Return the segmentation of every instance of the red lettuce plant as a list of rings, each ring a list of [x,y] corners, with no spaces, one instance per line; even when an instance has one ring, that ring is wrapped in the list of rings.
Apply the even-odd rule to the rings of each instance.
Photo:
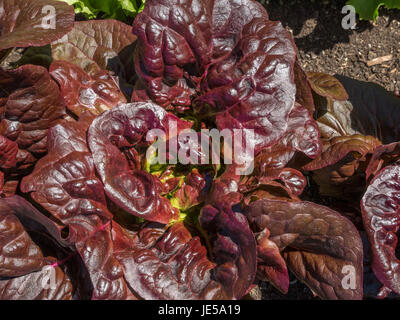
[[[19,28],[1,28],[0,39],[8,39],[3,49],[15,46],[46,45],[50,52],[43,66],[23,63],[17,68],[0,72],[0,299],[242,299],[258,281],[266,281],[283,293],[289,292],[291,273],[322,299],[363,299],[364,253],[360,234],[366,233],[372,248],[372,268],[383,287],[381,298],[391,290],[400,294],[398,262],[395,254],[398,226],[398,160],[400,156],[396,123],[399,103],[385,92],[350,80],[317,73],[306,74],[300,67],[293,39],[280,23],[270,21],[264,7],[252,0],[149,0],[131,27],[115,20],[76,22],[72,27],[71,7],[61,3],[56,28],[44,42],[42,30],[35,30],[20,43]],[[200,145],[178,139],[179,134],[193,128],[197,137],[205,137],[203,129],[254,130],[253,138],[241,141],[254,147],[253,170],[249,175],[240,174],[238,161],[224,165],[171,162],[167,164],[153,162],[147,153],[158,138],[149,134],[154,129],[163,130],[167,142],[178,140],[176,146],[166,150],[168,160],[191,150],[199,160],[206,156]],[[0,1],[0,24],[11,25],[11,8]],[[20,13],[39,12],[36,4],[45,5],[46,1],[25,0]],[[31,55],[44,48],[35,48],[20,61],[39,62]],[[170,130],[172,122],[178,130]]]

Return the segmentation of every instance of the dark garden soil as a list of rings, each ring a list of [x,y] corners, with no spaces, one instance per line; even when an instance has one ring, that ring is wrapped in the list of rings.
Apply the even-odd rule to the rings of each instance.
[[[303,68],[307,71],[323,72],[333,74],[340,74],[360,80],[375,82],[383,86],[390,91],[400,90],[400,10],[386,10],[381,7],[380,16],[375,23],[364,21],[357,21],[356,30],[343,30],[341,22],[344,16],[341,12],[346,1],[338,0],[333,1],[291,0],[261,0],[268,12],[271,20],[280,20],[287,29],[292,32],[299,51],[299,58]],[[392,54],[392,60],[369,68],[367,61]]]

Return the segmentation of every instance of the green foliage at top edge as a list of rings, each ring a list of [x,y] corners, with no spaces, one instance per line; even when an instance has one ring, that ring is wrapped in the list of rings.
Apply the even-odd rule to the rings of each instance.
[[[358,13],[361,20],[371,20],[375,21],[379,13],[379,7],[384,6],[389,9],[400,9],[400,0],[350,0],[346,3],[355,7],[357,13]]]
[[[101,16],[101,18],[111,18],[126,22],[130,18],[134,18],[137,14],[143,10],[145,4],[145,0],[57,0],[62,1],[74,6],[76,14],[82,14],[85,18],[89,19],[93,19]]]

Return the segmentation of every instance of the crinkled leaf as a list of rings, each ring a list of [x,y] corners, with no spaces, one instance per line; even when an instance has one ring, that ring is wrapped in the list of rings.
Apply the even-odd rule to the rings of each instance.
[[[55,227],[53,223],[34,208],[31,204],[21,197],[16,196],[0,200],[0,300],[29,300],[34,299],[47,300],[52,299],[59,300],[63,299],[68,300],[72,299],[72,285],[70,280],[57,265],[54,258],[50,257],[45,257],[38,245],[33,241],[27,231],[45,234],[49,236],[53,236],[56,240],[60,239],[60,230]]]
[[[50,43],[60,38],[71,30],[73,26],[75,17],[73,7],[61,2],[50,0],[0,0],[0,50],[16,47],[42,46]],[[53,20],[55,24],[52,24]]]
[[[1,185],[0,191],[0,195],[3,197],[10,197],[16,194],[19,183],[19,180],[11,180],[13,179],[8,180],[7,178],[3,178],[3,181]],[[2,172],[0,175],[3,174]]]
[[[368,156],[372,155],[375,148],[381,144],[375,138],[368,136],[354,135],[350,136],[335,137],[325,143],[323,152],[319,158],[304,166],[303,169],[313,171],[313,178],[319,186],[321,194],[331,196],[344,198],[353,197],[354,194],[364,192],[365,188],[365,177],[364,173],[368,163]]]
[[[222,175],[217,179],[213,180],[212,188],[207,196],[207,203],[214,204],[222,205],[228,207],[233,206],[237,204],[242,200],[243,196],[240,192],[239,188],[240,176],[236,172],[236,165],[229,165],[226,169]]]
[[[312,171],[320,169],[337,163],[344,158],[350,154],[351,154],[353,159],[361,159],[365,157],[368,153],[372,153],[377,146],[382,144],[372,136],[353,135],[351,136],[346,136],[336,137],[324,143],[324,149],[319,158],[314,160],[303,167],[306,170]]]
[[[118,80],[107,71],[101,70],[91,75],[87,74],[83,69],[76,65],[67,61],[54,61],[50,67],[50,72],[54,79],[59,83],[61,90],[61,94],[66,104],[67,108],[78,116],[87,111],[91,111],[94,114],[99,114],[118,105],[127,102],[118,84]]]
[[[308,286],[323,299],[362,299],[363,254],[361,238],[352,223],[338,213],[328,208],[310,202],[290,202],[264,199],[253,203],[245,209],[253,228],[260,230],[267,228],[270,232],[270,240],[274,241],[280,249],[287,263],[288,268],[295,274],[297,278]],[[349,267],[354,271],[355,289],[343,286],[343,280],[346,274],[343,267]]]
[[[41,251],[37,245],[32,240],[14,213],[16,209],[12,207],[8,201],[4,199],[0,199],[0,278],[22,276],[29,273],[40,270],[46,263]]]
[[[283,177],[282,171],[289,163],[293,158],[296,152],[301,152],[308,157],[314,159],[319,156],[322,150],[322,143],[320,139],[318,127],[316,123],[312,118],[309,112],[302,106],[296,104],[296,106],[289,115],[287,131],[282,139],[272,147],[261,150],[256,156],[254,160],[254,172],[251,176],[256,176],[259,181],[262,178],[264,182],[268,180],[280,179],[280,175]]]
[[[208,233],[211,237],[213,244],[213,260],[217,265],[215,272],[215,279],[221,283],[228,295],[234,298],[239,299],[243,297],[253,282],[256,274],[256,244],[254,236],[249,227],[246,217],[241,212],[236,212],[228,207],[222,208],[215,207],[211,205],[207,205],[201,210],[200,220],[200,224]]]
[[[349,100],[345,101],[340,101],[329,98],[316,97],[317,120],[320,130],[322,138],[329,140],[335,137],[361,135],[374,137],[386,144],[396,142],[400,139],[396,123],[400,120],[396,118],[399,113],[400,107],[399,99],[376,84],[358,81],[341,76],[336,76],[342,83],[349,95]]]
[[[260,171],[260,167],[256,167],[255,173],[251,176],[246,177],[241,179],[239,188],[240,192],[245,193],[248,199],[254,199],[255,196],[260,197],[264,192],[267,197],[269,193],[272,197],[274,193],[279,196],[295,199],[302,194],[308,182],[301,172],[291,168],[279,169],[265,169],[262,165]],[[257,155],[256,162],[259,158]]]
[[[372,254],[372,269],[379,280],[388,288],[396,293],[400,293],[400,264],[396,254],[396,248],[398,243],[397,232],[400,226],[399,213],[399,208],[400,172],[400,168],[397,164],[385,168],[372,180],[361,202],[361,207],[363,215],[364,226],[371,246]]]
[[[4,208],[3,212],[10,212],[17,217],[27,231],[36,233],[45,234],[49,236],[55,240],[60,246],[64,247],[68,247],[68,242],[63,239],[62,226],[60,226],[37,209],[29,202],[23,198],[19,196],[15,195],[4,199],[0,199],[0,205]]]
[[[206,200],[206,205],[202,208],[199,219],[201,227],[206,230],[213,245],[213,260],[217,265],[215,272],[215,279],[222,284],[229,296],[239,299],[246,294],[253,282],[256,274],[256,261],[257,253],[255,237],[250,228],[246,218],[238,206],[243,196],[239,191],[239,184],[240,176],[236,175],[235,165],[231,165],[226,170],[218,179],[214,180],[212,188]]]
[[[257,242],[257,278],[263,281],[268,281],[276,288],[285,294],[288,292],[289,284],[289,277],[287,267],[285,261],[281,255],[278,246],[274,242],[269,239],[270,234],[268,229],[264,229],[256,238]]]
[[[270,199],[290,201],[299,201],[299,198],[293,194],[293,193],[280,183],[276,181],[271,181],[261,185],[256,189],[249,192],[245,194],[244,201],[246,205],[261,199],[265,198]]]
[[[132,293],[127,282],[124,277],[124,271],[122,266],[114,256],[114,247],[111,234],[111,223],[96,230],[87,238],[81,241],[76,244],[77,249],[89,273],[93,287],[92,300],[136,300],[136,297]]]
[[[179,135],[168,138],[166,148],[166,153],[165,157],[168,163],[179,163],[185,165],[190,165],[207,164],[211,162],[211,159],[215,159],[220,156],[216,152],[216,150],[203,150],[203,142],[207,141],[209,146],[210,146],[212,142],[209,134],[207,134],[200,132],[187,131],[181,128],[177,128]],[[161,150],[158,150],[158,156],[161,157]],[[185,125],[185,121],[181,123]]]
[[[275,172],[286,168],[289,163],[295,154],[295,150],[289,149],[285,144],[278,144],[272,147],[264,149],[256,155],[254,165],[254,170],[253,175],[268,175],[270,171]]]
[[[12,141],[15,141],[20,149],[17,156],[18,167],[23,163],[29,164],[34,162],[37,155],[41,155],[47,151],[47,137],[48,129],[58,123],[65,114],[65,109],[64,104],[60,96],[60,92],[56,82],[52,80],[47,70],[43,67],[30,65],[26,65],[10,71],[0,71],[0,101],[2,109],[2,119],[0,123],[0,134]]]
[[[323,73],[311,72],[307,72],[307,76],[312,89],[319,95],[323,97],[328,97],[335,100],[343,101],[348,100],[349,97],[345,89],[338,79],[328,74]]]
[[[180,210],[185,211],[189,209],[194,206],[198,205],[200,203],[204,200],[204,193],[203,191],[206,186],[206,181],[204,176],[199,173],[197,169],[193,169],[187,176],[182,184],[176,192],[173,197],[171,201],[176,201],[176,205]]]
[[[303,174],[295,169],[288,168],[283,170],[279,174],[278,178],[290,192],[290,194],[300,196],[303,192],[307,185],[307,181]]]
[[[246,193],[247,200],[256,197],[273,195],[294,198],[302,193],[307,184],[306,179],[300,171],[287,167],[296,152],[302,150],[307,156],[315,158],[320,152],[322,147],[316,123],[312,119],[306,109],[298,105],[293,111],[289,120],[289,129],[285,137],[277,144],[272,147],[264,149],[254,158],[254,169],[252,174],[241,178],[240,183],[240,191]],[[302,140],[306,136],[306,141]]]
[[[72,285],[70,280],[59,267],[48,267],[41,270],[18,277],[9,279],[0,279],[0,300],[72,300]],[[49,282],[54,280],[54,282]]]
[[[21,189],[25,192],[31,192],[31,197],[68,228],[67,242],[74,245],[87,269],[93,288],[92,299],[125,299],[134,298],[124,281],[121,267],[112,256],[112,243],[110,237],[110,223],[111,215],[107,209],[103,186],[101,182],[96,176],[92,157],[86,143],[86,132],[94,117],[89,113],[85,113],[79,122],[66,122],[52,128],[49,133],[49,154],[37,162],[34,172],[30,175],[24,178]]]
[[[215,265],[208,260],[206,248],[202,246],[199,238],[191,235],[182,223],[179,222],[167,229],[159,225],[151,224],[144,227],[135,238],[129,235],[126,231],[113,228],[113,236],[115,256],[124,268],[125,278],[133,289],[141,298],[148,299],[179,300],[196,299],[224,299],[228,298],[222,285],[212,279],[212,270]]]
[[[13,141],[10,140],[5,137],[0,135],[0,167],[3,169],[7,169],[15,167],[17,162],[18,144]]]
[[[322,148],[318,126],[309,111],[301,105],[296,104],[294,109],[290,112],[288,122],[288,127],[284,137],[280,140],[279,144],[282,144],[291,150],[302,152],[309,158],[314,159],[320,155]]]
[[[94,73],[98,73],[101,69],[113,71],[116,75],[124,79],[129,80],[134,76],[133,55],[133,44],[136,40],[136,36],[133,35],[131,26],[115,20],[110,19],[108,20],[96,20],[75,22],[73,29],[66,35],[58,41],[52,43],[52,57],[56,60],[63,60],[71,62],[77,65],[83,69],[90,75]]]
[[[134,299],[123,278],[122,270],[117,261],[112,256],[112,243],[110,237],[110,223],[111,215],[107,209],[103,186],[100,180],[96,177],[94,164],[86,143],[86,132],[93,118],[89,113],[83,115],[80,122],[66,122],[51,129],[49,133],[49,154],[37,162],[34,172],[30,175],[24,178],[21,189],[25,192],[31,192],[31,197],[38,203],[47,210],[64,225],[68,227],[68,237],[64,240],[74,245],[87,269],[93,288],[92,299]]]

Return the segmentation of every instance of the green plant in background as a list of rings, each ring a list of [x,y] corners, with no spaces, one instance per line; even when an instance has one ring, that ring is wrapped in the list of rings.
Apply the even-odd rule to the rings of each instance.
[[[356,11],[359,15],[360,19],[365,20],[371,20],[375,21],[379,13],[379,9],[382,5],[389,9],[400,9],[400,0],[350,0],[346,3],[355,7]]]
[[[59,0],[67,3],[74,6],[75,10],[75,13],[79,13],[84,15],[88,19],[93,19],[98,17],[100,13],[102,18],[113,18],[118,20],[125,21],[130,17],[134,17],[143,10],[145,4],[145,0]]]

